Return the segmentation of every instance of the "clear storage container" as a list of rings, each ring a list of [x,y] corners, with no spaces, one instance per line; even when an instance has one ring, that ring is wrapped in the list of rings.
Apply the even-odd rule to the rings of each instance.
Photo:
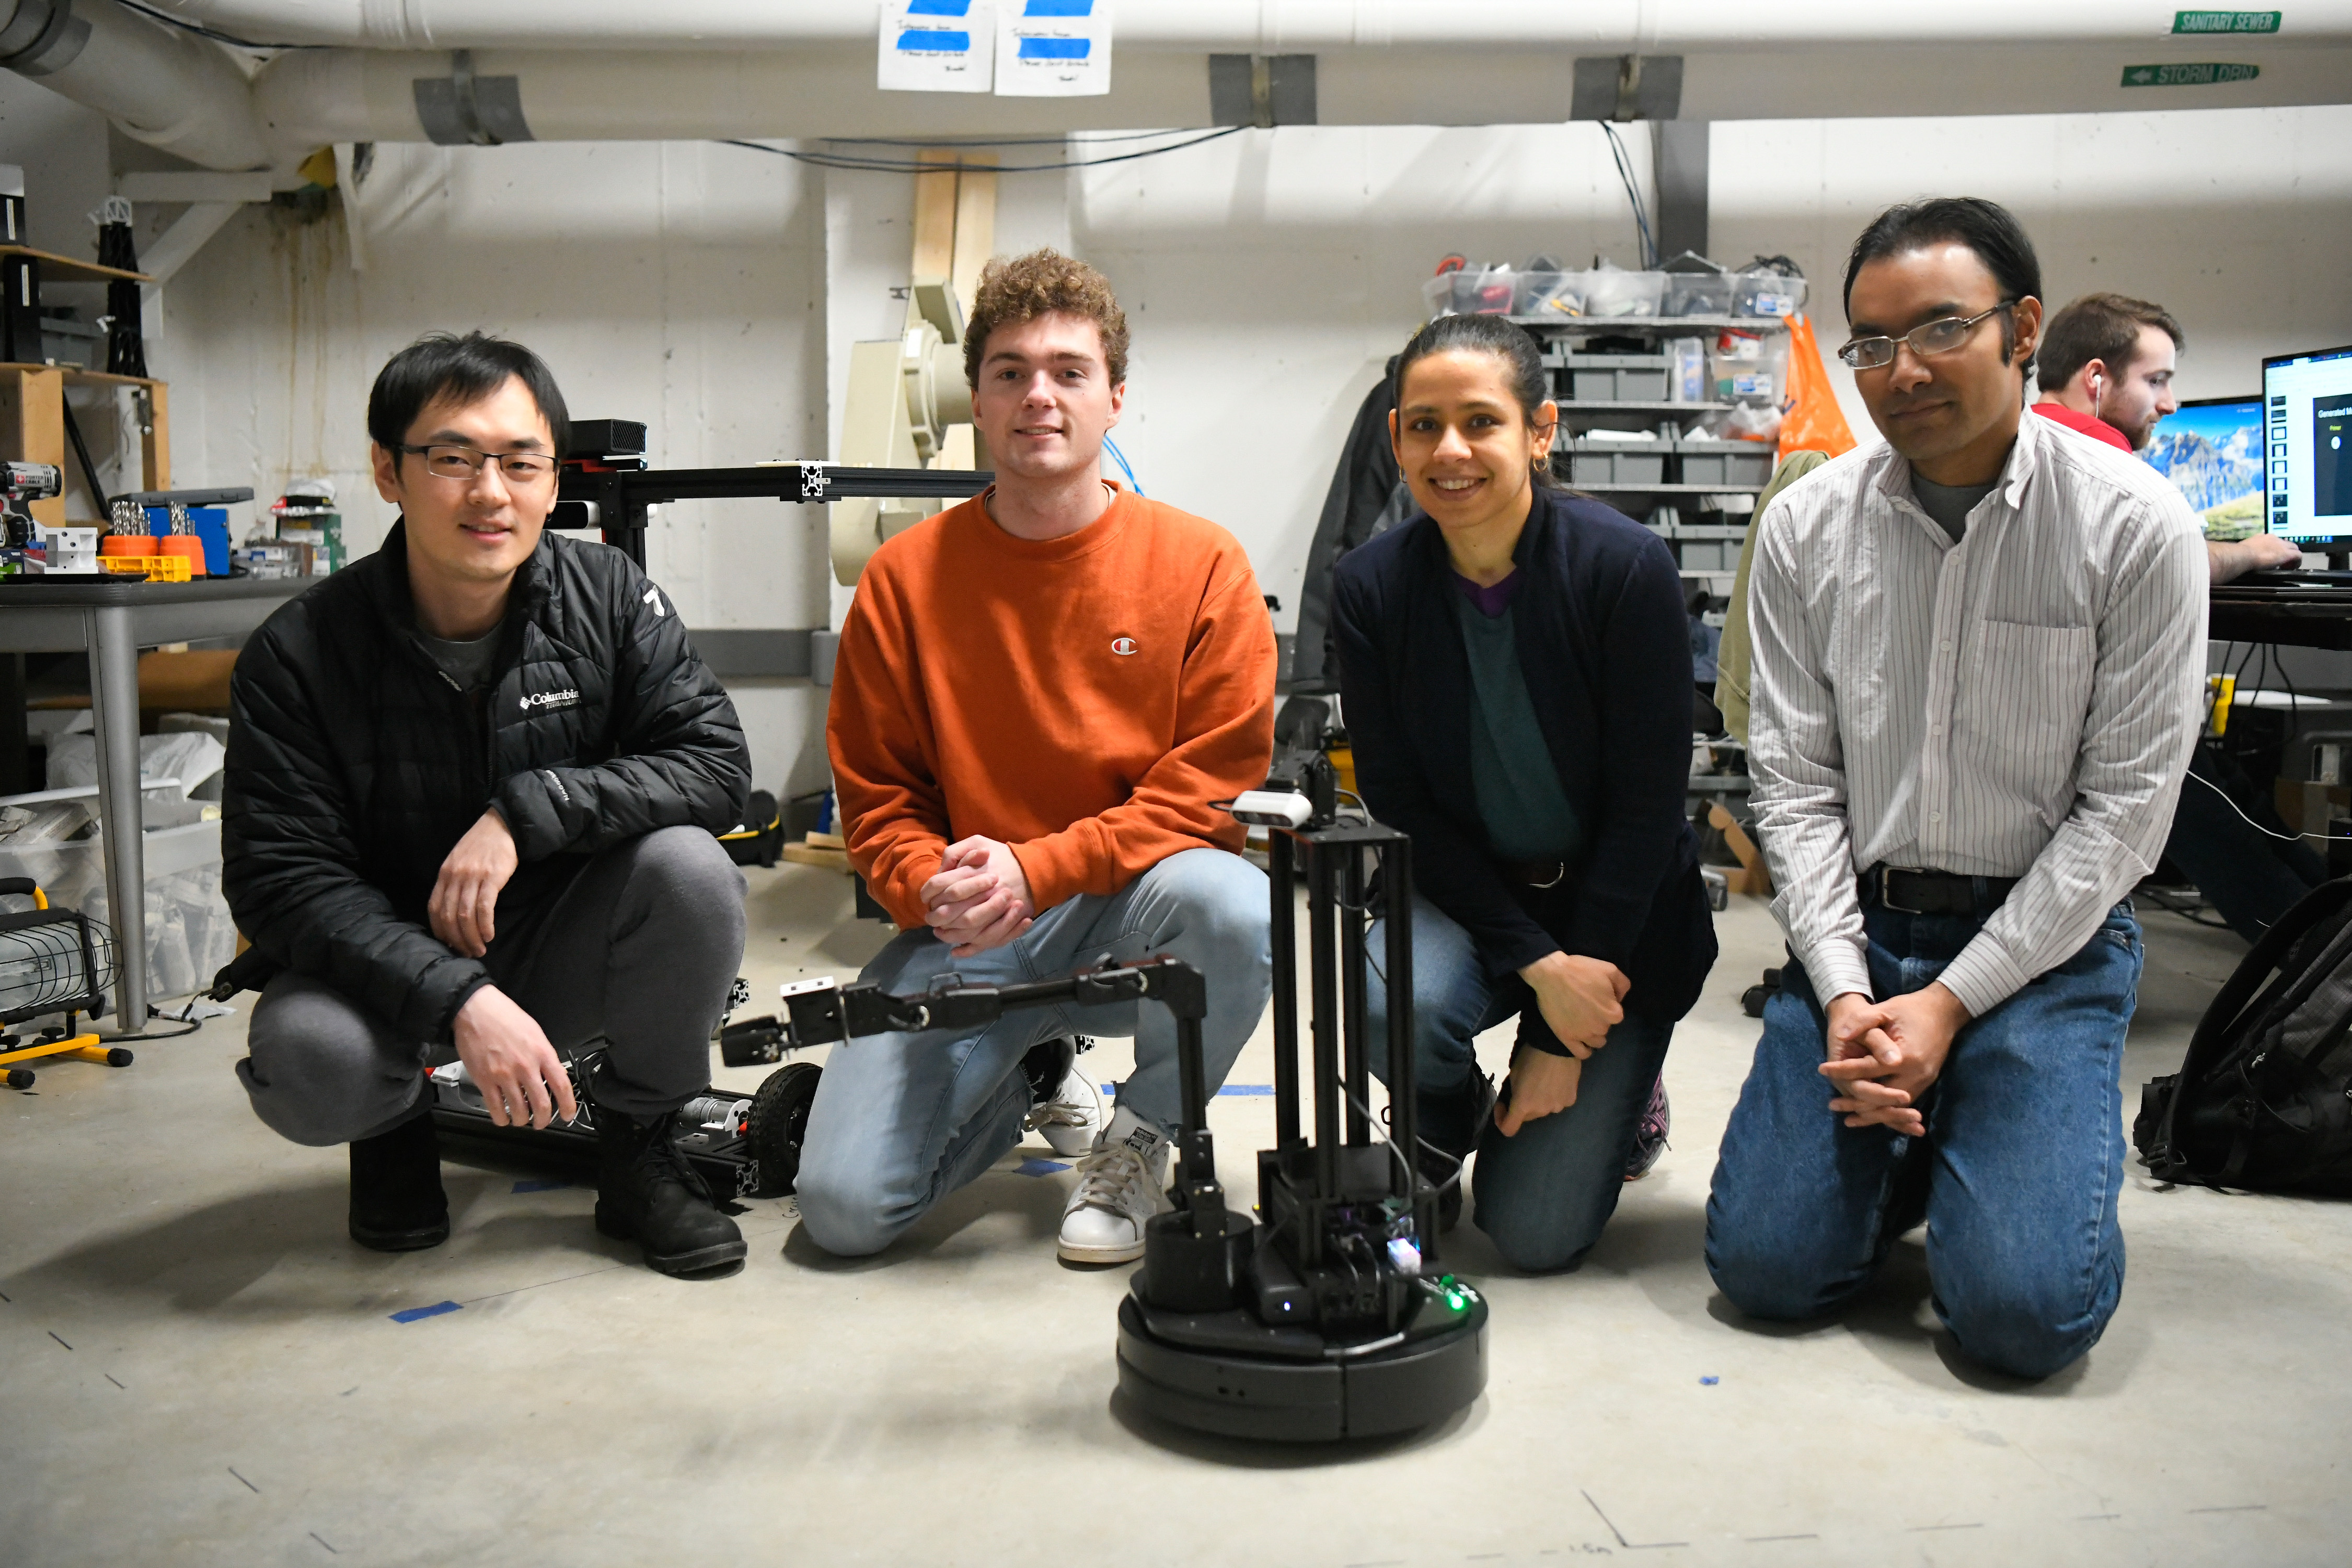
[[[1534,317],[1573,318],[1585,314],[1587,273],[1577,271],[1568,272],[1531,271],[1515,275],[1513,314]]]
[[[1787,318],[1802,310],[1809,294],[1806,279],[1770,272],[1750,272],[1737,275],[1732,314],[1746,316]]]
[[[1513,309],[1517,277],[1507,268],[1463,268],[1429,279],[1421,287],[1426,314],[1432,318],[1452,314],[1508,314]]]
[[[1591,318],[1653,318],[1658,316],[1668,275],[1656,271],[1629,271],[1606,267],[1586,273],[1586,315]]]
[[[1660,314],[1665,317],[1719,317],[1730,315],[1739,280],[1733,274],[1715,272],[1667,272],[1664,279]]]

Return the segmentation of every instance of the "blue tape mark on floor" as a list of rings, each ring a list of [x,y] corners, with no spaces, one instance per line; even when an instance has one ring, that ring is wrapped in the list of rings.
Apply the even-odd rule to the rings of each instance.
[[[536,1193],[570,1187],[572,1184],[565,1180],[554,1179],[530,1179],[515,1181],[510,1191],[517,1194]]]
[[[1067,1163],[1038,1158],[1030,1158],[1012,1169],[1013,1173],[1034,1177],[1067,1170],[1071,1168]]]
[[[461,1310],[460,1304],[452,1300],[446,1300],[436,1304],[397,1311],[389,1315],[393,1321],[405,1323]]]
[[[1218,1094],[1222,1096],[1269,1097],[1274,1093],[1273,1086],[1265,1084],[1228,1084],[1218,1089]]]

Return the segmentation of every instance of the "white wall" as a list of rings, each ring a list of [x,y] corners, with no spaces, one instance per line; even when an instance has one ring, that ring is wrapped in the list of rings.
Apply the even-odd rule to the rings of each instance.
[[[425,329],[482,326],[530,342],[553,364],[577,415],[645,418],[657,463],[695,466],[831,453],[849,342],[897,333],[908,264],[910,177],[804,171],[787,159],[709,144],[551,144],[460,150],[385,147],[363,192],[368,270],[354,274],[339,213],[310,227],[266,208],[244,212],[173,282],[152,367],[172,382],[178,482],[252,485],[266,497],[317,468],[339,478],[354,542],[373,543],[391,517],[364,482],[364,394],[382,359]],[[1538,251],[1635,261],[1633,226],[1598,129],[1577,125],[1486,129],[1301,128],[1244,133],[1162,158],[1000,181],[999,250],[1063,243],[1103,267],[1118,289],[1135,336],[1128,415],[1118,437],[1149,493],[1223,522],[1240,537],[1292,624],[1303,557],[1340,441],[1360,397],[1419,320],[1417,285],[1446,251],[1517,262]],[[1725,260],[1787,252],[1813,277],[1824,344],[1840,339],[1835,279],[1853,234],[1884,203],[1926,194],[1980,193],[2017,206],[2040,246],[2053,301],[2101,286],[2162,300],[2187,324],[2184,396],[2251,390],[2261,353],[2352,341],[2352,108],[2132,115],[1719,124],[1713,132],[1713,252]],[[651,564],[696,626],[792,627],[837,621],[819,514],[740,500],[670,508],[650,542]],[[107,187],[104,126],[31,83],[0,72],[0,162],[26,163],[37,239],[88,255],[87,212]],[[823,782],[822,695],[800,682],[737,683],[762,786],[809,789]],[[1636,128],[1628,150],[1645,176],[1650,139]],[[142,214],[143,238],[172,213]]]

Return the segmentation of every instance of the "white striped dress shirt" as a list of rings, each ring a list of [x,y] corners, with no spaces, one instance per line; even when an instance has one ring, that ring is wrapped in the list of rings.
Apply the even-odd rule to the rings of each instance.
[[[1877,442],[1816,469],[1778,498],[1760,521],[1750,589],[1753,686],[1750,757],[1759,834],[1779,891],[1773,909],[1820,998],[1871,990],[1855,876],[1874,864],[2022,879],[1940,977],[1976,1016],[2074,954],[2160,857],[2202,710],[2208,576],[2200,522],[2170,483],[2135,458],[2029,414],[1995,489],[1973,509],[1957,546],[1916,503],[1906,460]]]

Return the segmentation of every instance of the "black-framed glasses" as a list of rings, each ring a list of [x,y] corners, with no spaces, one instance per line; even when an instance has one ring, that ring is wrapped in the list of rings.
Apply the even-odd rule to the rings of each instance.
[[[1853,339],[1836,351],[1837,358],[1855,370],[1882,368],[1895,361],[1897,342],[1906,343],[1921,359],[1948,353],[1965,344],[1976,326],[2000,312],[2014,309],[2019,301],[2011,299],[1969,318],[1948,317],[1927,322],[1898,337],[1877,335]]]
[[[403,445],[396,449],[403,454],[422,456],[426,472],[437,478],[467,484],[479,475],[486,463],[496,462],[508,483],[525,486],[544,483],[553,477],[559,465],[553,457],[544,452],[524,451],[492,454],[456,444],[433,444],[425,445]]]

